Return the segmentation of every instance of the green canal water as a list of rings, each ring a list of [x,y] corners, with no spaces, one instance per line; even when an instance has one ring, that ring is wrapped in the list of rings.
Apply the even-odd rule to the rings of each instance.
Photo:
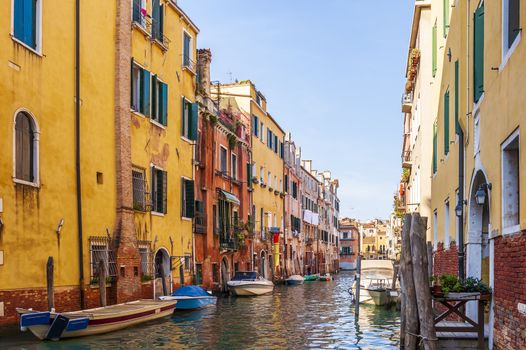
[[[353,279],[353,273],[340,273],[333,282],[307,282],[301,286],[277,286],[271,295],[255,297],[220,297],[216,307],[190,312],[176,312],[172,317],[105,335],[53,342],[40,342],[35,340],[30,333],[20,333],[15,329],[0,329],[0,349],[77,350],[102,349],[304,349],[396,349],[399,343],[399,314],[393,309],[389,310],[372,306],[361,306],[359,318],[356,320],[348,291]]]

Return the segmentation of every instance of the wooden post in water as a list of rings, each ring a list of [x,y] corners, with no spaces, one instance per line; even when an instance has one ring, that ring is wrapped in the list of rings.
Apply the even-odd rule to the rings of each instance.
[[[434,322],[434,317],[432,307],[432,301],[431,292],[429,287],[428,264],[428,259],[426,241],[426,230],[427,218],[421,218],[418,213],[413,213],[412,218],[410,236],[413,267],[413,275],[416,292],[419,319],[420,323],[420,336],[422,337],[425,350],[438,350],[438,345]]]
[[[47,271],[47,291],[48,305],[48,309],[51,310],[54,308],[54,264],[53,257],[49,255],[47,262],[46,273]]]
[[[108,304],[106,304],[106,271],[104,261],[101,259],[99,262],[98,269],[99,289],[99,294],[100,304],[103,308],[104,307]]]
[[[400,336],[404,338],[404,345],[406,350],[416,350],[418,342],[419,326],[418,311],[413,273],[412,255],[411,248],[410,235],[412,220],[411,214],[405,214],[402,233],[401,273],[403,285],[403,306],[402,311],[404,314],[403,335]]]
[[[361,273],[361,256],[362,255],[358,254],[357,259],[356,281],[356,285],[355,292],[356,293],[355,298],[355,317],[358,318],[359,316],[360,293]]]

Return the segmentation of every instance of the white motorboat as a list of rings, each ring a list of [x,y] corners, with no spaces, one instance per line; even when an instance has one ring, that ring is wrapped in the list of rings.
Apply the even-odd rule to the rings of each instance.
[[[300,285],[304,283],[304,279],[302,276],[298,275],[292,275],[285,280],[288,285]]]
[[[361,260],[360,303],[377,305],[378,307],[389,303],[390,301],[393,273],[393,263],[389,260]],[[353,293],[356,294],[356,281],[352,287]]]
[[[232,294],[240,296],[253,296],[266,294],[273,292],[274,284],[270,281],[260,276],[255,272],[236,272],[236,273],[233,279],[227,282],[227,286]]]

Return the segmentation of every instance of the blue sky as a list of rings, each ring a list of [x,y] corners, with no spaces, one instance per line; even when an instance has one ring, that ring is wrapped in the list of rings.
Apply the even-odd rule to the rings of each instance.
[[[238,0],[178,0],[179,4],[201,30],[197,44],[198,48],[210,48],[212,52],[212,79],[228,83],[233,79],[250,79],[267,98],[269,111],[285,130],[291,131],[296,143],[301,146],[303,159],[312,159],[316,170],[332,170],[332,175],[340,180],[341,215],[365,219],[388,216],[392,209],[392,198],[399,179],[402,132],[401,98],[412,14],[412,1],[368,0],[272,0],[260,1]]]

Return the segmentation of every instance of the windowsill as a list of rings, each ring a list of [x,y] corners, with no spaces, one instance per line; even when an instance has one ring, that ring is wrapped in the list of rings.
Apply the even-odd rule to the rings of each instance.
[[[520,42],[522,32],[519,32],[517,36],[511,46],[503,57],[502,62],[499,67],[499,73],[503,71],[513,53]]]
[[[150,118],[145,115],[131,108],[130,107],[130,112],[134,115],[142,118],[146,118],[148,119]]]
[[[163,43],[156,38],[153,38],[151,41],[155,44],[163,51],[167,51],[168,49],[168,47]]]
[[[520,224],[516,224],[518,225],[509,226],[502,229],[502,234],[505,235],[510,235],[521,232]]]
[[[153,216],[163,217],[166,215],[163,213],[157,212],[152,210],[151,213]]]
[[[181,139],[186,142],[192,145],[195,145],[196,142],[187,138],[188,137],[182,136],[181,135]]]
[[[11,36],[11,37],[13,41],[22,46],[31,52],[42,58],[43,56],[42,52],[41,51],[31,47],[15,37],[12,33]]]
[[[190,221],[190,222],[194,219],[186,217],[182,216],[181,219],[184,221]]]
[[[15,178],[13,178],[13,182],[17,184],[24,185],[36,188],[39,188],[39,183],[37,182],[32,182]]]
[[[196,74],[196,72],[189,66],[183,64],[182,69],[183,71],[187,71],[191,74],[195,76]]]
[[[150,119],[150,123],[164,130],[166,129],[166,126],[150,118],[148,119]]]
[[[146,38],[150,38],[151,35],[143,25],[135,21],[133,21],[132,26],[132,28],[136,29],[142,33]]]

